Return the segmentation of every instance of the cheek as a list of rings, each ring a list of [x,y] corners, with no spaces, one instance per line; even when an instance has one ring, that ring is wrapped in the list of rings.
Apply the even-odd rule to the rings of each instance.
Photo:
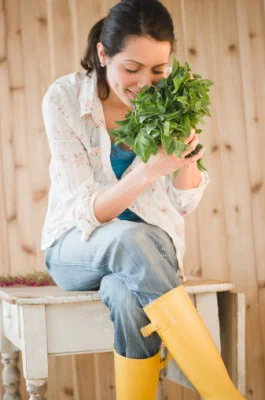
[[[130,87],[134,86],[137,82],[136,77],[127,73],[126,71],[119,70],[117,71],[111,71],[109,74],[109,81],[113,90],[117,93],[117,94],[126,92],[126,90]]]
[[[117,88],[119,88],[121,90],[125,90],[135,84],[136,80],[135,77],[131,76],[125,71],[126,72],[122,72],[119,74],[119,78],[117,82]]]

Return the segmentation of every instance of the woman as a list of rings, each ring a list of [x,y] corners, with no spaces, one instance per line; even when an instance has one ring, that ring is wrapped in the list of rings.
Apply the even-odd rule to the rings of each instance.
[[[126,145],[115,146],[110,130],[119,126],[114,122],[123,119],[131,108],[135,94],[146,85],[154,85],[166,75],[166,69],[175,44],[173,23],[169,13],[159,1],[149,0],[125,0],[111,8],[109,14],[94,25],[89,33],[87,49],[81,63],[86,72],[73,73],[59,78],[49,87],[42,104],[44,121],[52,157],[50,167],[51,185],[48,208],[42,235],[42,248],[45,252],[46,267],[57,284],[65,290],[98,290],[103,302],[109,307],[111,319],[114,324],[114,353],[117,400],[155,400],[160,367],[160,349],[162,339],[178,364],[203,398],[213,400],[242,399],[229,377],[217,349],[181,283],[185,278],[182,268],[184,249],[184,222],[183,215],[191,213],[197,206],[209,181],[207,172],[197,173],[196,161],[203,156],[202,150],[194,157],[184,159],[197,145],[198,139],[193,130],[186,141],[191,147],[179,158],[174,154],[169,156],[161,146],[157,154],[144,164]],[[171,175],[176,169],[191,168],[199,178],[189,190],[185,190],[190,174],[182,171],[182,183],[184,188],[174,186]]]

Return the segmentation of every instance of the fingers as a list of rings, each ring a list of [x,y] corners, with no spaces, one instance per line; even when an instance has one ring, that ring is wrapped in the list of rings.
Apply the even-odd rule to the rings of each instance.
[[[204,149],[203,147],[197,154],[189,158],[184,159],[183,161],[183,165],[186,166],[190,164],[192,164],[196,162],[198,161],[196,160],[198,160],[203,157],[203,156],[206,151],[205,147]]]
[[[188,71],[188,72],[190,76],[190,80],[193,80],[194,79],[193,75],[191,71]]]
[[[197,136],[198,135],[194,135],[191,141],[185,144],[188,144],[189,146],[187,150],[183,152],[182,153],[182,154],[184,157],[189,154],[193,151],[194,151],[196,147],[199,142],[199,140]]]
[[[196,134],[191,141],[189,143],[189,149],[191,150],[190,152],[194,150],[199,142],[199,140]]]
[[[191,131],[190,136],[186,137],[185,139],[185,143],[188,143],[186,144],[190,143],[190,141],[195,137],[193,136],[197,136],[195,133],[195,129],[193,128],[191,128],[190,133]]]

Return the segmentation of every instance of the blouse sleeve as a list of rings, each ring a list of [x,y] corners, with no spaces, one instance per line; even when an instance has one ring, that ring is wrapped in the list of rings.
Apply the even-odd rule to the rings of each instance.
[[[178,189],[174,187],[171,176],[168,176],[167,183],[168,196],[171,202],[176,208],[181,215],[184,216],[191,214],[197,207],[203,195],[206,188],[210,181],[208,172],[204,171],[200,172],[201,176],[201,180],[199,186],[195,188],[191,189]]]
[[[73,223],[83,231],[82,240],[86,240],[95,228],[104,224],[96,219],[94,212],[94,203],[97,195],[107,187],[94,181],[94,172],[90,164],[87,153],[83,145],[71,126],[68,116],[70,104],[67,108],[67,96],[59,89],[51,86],[44,96],[42,103],[42,113],[51,154],[50,175],[52,183],[55,187],[56,193],[66,211],[68,217]]]

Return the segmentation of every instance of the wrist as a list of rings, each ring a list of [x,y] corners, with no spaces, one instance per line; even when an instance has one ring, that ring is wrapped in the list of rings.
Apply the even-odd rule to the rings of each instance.
[[[196,163],[195,163],[188,165],[181,168],[178,174],[174,179],[174,176],[172,180],[173,186],[177,189],[183,189],[181,190],[197,188],[200,184],[201,180],[201,174],[198,168]]]
[[[145,163],[142,161],[141,161],[135,170],[137,172],[139,179],[139,180],[143,185],[148,186],[155,180],[152,175],[151,177],[149,166]]]

